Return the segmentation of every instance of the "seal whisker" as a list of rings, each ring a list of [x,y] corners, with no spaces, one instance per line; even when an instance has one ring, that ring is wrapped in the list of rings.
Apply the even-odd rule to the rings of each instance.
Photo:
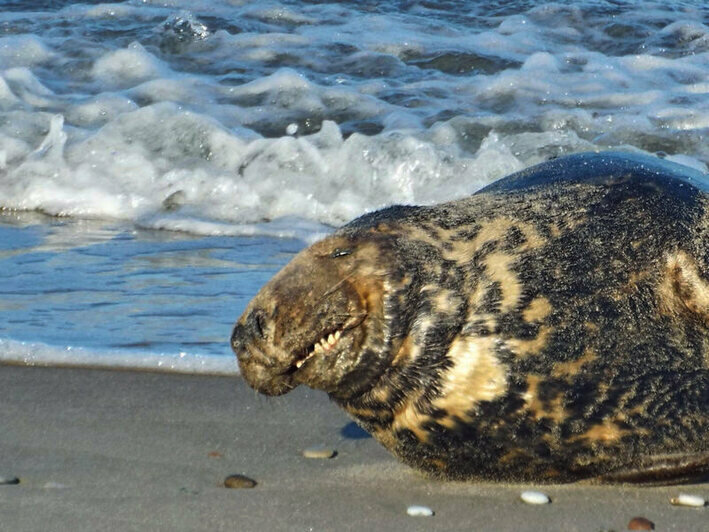
[[[354,272],[340,280],[327,290],[320,296],[320,300],[321,300],[332,294],[338,288],[344,283],[348,280],[354,276]]]

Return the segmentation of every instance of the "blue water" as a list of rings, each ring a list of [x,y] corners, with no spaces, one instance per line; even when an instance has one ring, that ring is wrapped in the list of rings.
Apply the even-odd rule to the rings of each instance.
[[[39,364],[100,364],[186,371],[235,372],[228,341],[231,326],[255,292],[300,248],[355,216],[392,203],[428,204],[464,196],[509,173],[562,154],[607,149],[654,154],[706,172],[709,157],[709,4],[703,1],[459,2],[395,1],[386,2],[135,0],[116,3],[12,0],[1,3],[0,36],[0,360]]]
[[[152,230],[138,230],[123,224],[56,219],[24,215],[0,215],[0,349],[5,360],[34,364],[88,364],[195,372],[230,373],[237,371],[228,340],[233,323],[255,292],[305,244],[298,239],[265,237],[207,237]]]

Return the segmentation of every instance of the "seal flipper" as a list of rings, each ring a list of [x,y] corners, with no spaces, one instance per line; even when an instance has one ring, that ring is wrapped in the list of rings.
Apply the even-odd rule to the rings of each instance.
[[[647,485],[667,485],[709,481],[709,451],[708,453],[661,455],[644,457],[639,463],[632,467],[618,469],[589,480],[593,482],[608,483],[629,483]]]

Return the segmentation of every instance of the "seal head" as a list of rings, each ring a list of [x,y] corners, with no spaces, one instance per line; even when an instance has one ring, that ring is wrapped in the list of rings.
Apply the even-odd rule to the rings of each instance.
[[[389,243],[387,238],[369,238],[365,240],[337,235],[324,239],[297,255],[252,301],[235,327],[232,336],[232,347],[237,354],[243,376],[253,388],[266,395],[281,395],[301,383],[343,398],[359,393],[383,372],[389,361],[380,355],[389,340],[384,311],[391,284]]]

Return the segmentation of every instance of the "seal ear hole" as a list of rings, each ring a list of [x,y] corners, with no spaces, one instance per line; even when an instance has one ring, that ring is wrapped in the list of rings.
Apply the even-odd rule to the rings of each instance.
[[[330,253],[330,258],[337,258],[345,256],[352,254],[352,249],[350,248],[337,248]]]

